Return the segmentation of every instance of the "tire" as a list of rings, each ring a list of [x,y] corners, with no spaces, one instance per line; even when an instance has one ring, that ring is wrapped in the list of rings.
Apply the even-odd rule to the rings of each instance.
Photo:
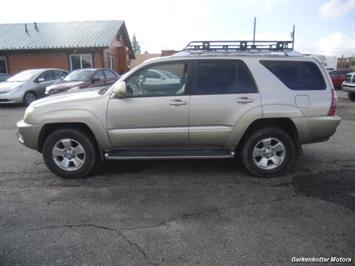
[[[80,130],[72,129],[59,129],[50,134],[46,139],[43,145],[42,153],[44,161],[48,168],[55,174],[61,177],[74,179],[77,178],[82,178],[88,176],[95,167],[97,160],[97,152],[93,140],[86,134]]]
[[[353,93],[348,93],[348,97],[351,101],[355,101],[355,94]]]
[[[242,158],[243,164],[247,171],[254,176],[266,178],[282,175],[286,170],[290,168],[294,161],[296,156],[296,148],[295,143],[290,135],[285,131],[276,127],[272,127],[268,128],[265,128],[254,131],[247,139],[242,146]]]
[[[30,103],[31,103],[37,99],[37,97],[36,93],[32,91],[27,91],[29,92],[26,92],[23,98],[23,104],[26,106],[30,105]]]

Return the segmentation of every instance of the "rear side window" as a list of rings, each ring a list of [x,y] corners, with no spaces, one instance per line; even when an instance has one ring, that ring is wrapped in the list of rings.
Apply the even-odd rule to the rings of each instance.
[[[229,94],[242,93],[253,93],[257,92],[256,86],[248,68],[243,61],[235,61],[217,60],[211,61],[207,61],[197,61],[194,66],[193,79],[192,94],[195,95]]]
[[[325,90],[326,86],[324,79],[317,65],[311,62],[293,61],[275,61],[263,60],[259,62],[264,66],[270,71],[291,90]]]

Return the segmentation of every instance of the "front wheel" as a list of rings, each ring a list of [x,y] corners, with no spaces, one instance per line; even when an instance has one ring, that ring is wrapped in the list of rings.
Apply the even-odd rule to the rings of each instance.
[[[37,97],[36,93],[32,91],[27,91],[29,92],[26,92],[23,98],[23,104],[26,106],[30,105],[31,103],[37,99]]]
[[[55,131],[47,137],[44,143],[42,152],[44,160],[48,168],[55,174],[64,178],[81,178],[87,176],[95,167],[97,156],[96,150],[92,140],[82,131],[71,129],[61,129],[56,131]]]
[[[291,166],[294,161],[296,153],[295,143],[289,134],[285,131],[278,128],[265,128],[256,131],[251,134],[245,142],[242,149],[242,161],[247,171],[253,175],[259,177],[271,177],[280,175]]]

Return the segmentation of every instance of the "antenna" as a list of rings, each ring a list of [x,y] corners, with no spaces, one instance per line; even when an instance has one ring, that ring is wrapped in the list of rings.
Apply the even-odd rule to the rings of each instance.
[[[292,48],[294,49],[295,35],[295,25],[293,25],[293,30],[291,34],[292,40]]]
[[[28,30],[26,22],[25,25],[25,32],[28,33]]]
[[[254,21],[253,36],[253,45],[255,45],[255,41],[256,27],[256,17],[254,17]]]

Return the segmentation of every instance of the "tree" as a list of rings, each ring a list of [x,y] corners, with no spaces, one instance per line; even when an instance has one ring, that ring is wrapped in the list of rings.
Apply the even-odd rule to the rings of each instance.
[[[137,35],[133,34],[132,41],[132,47],[135,54],[140,54],[141,52],[141,48],[139,43],[136,38],[136,36]]]

